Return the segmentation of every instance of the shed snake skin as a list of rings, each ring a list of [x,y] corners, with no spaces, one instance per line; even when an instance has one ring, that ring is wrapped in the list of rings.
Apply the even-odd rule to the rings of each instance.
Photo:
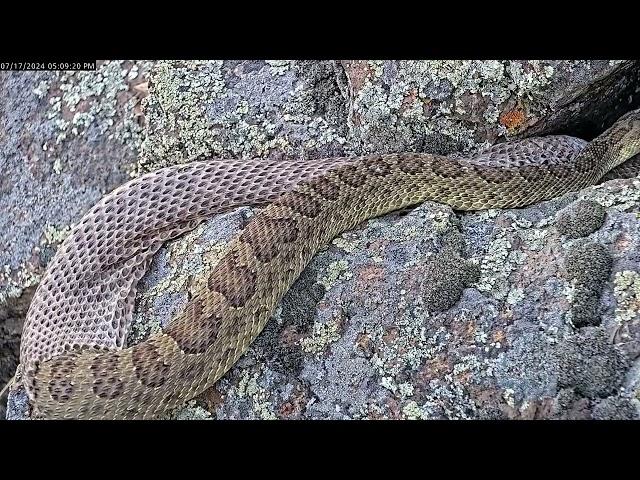
[[[521,207],[589,186],[640,152],[640,109],[625,114],[609,129],[589,143],[569,136],[548,136],[498,144],[481,155],[465,159],[418,153],[405,153],[305,161],[234,160],[198,161],[164,168],[129,181],[101,199],[71,231],[51,261],[35,293],[25,322],[20,353],[22,380],[37,418],[152,418],[182,404],[210,387],[231,368],[265,326],[276,306],[318,249],[332,238],[370,218],[426,201],[441,202],[459,210]],[[163,331],[134,346],[124,347],[127,331],[132,318],[136,286],[161,244],[190,230],[213,215],[246,204],[266,207],[256,214],[234,240],[201,289]]]

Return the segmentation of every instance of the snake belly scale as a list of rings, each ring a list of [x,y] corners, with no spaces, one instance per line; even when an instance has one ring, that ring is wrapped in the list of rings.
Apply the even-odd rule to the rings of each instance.
[[[265,326],[274,309],[318,249],[340,233],[354,227],[365,220],[428,200],[444,203],[460,210],[521,207],[586,187],[640,152],[640,110],[624,115],[614,126],[589,143],[567,136],[542,137],[497,145],[484,154],[466,159],[415,153],[405,153],[282,163],[262,160],[193,162],[155,171],[123,184],[98,202],[78,223],[58,249],[36,291],[25,322],[21,348],[22,379],[37,417],[49,418],[151,418],[180,405],[207,389],[229,370]],[[210,274],[205,285],[163,331],[134,346],[124,347],[127,330],[132,317],[136,286],[161,244],[190,230],[214,214],[245,204],[264,206],[229,245],[228,250]]]

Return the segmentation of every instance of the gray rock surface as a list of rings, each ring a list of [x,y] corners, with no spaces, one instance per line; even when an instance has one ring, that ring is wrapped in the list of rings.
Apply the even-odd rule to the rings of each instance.
[[[337,238],[314,258],[265,330],[243,358],[218,384],[172,416],[179,418],[637,418],[639,410],[640,284],[637,179],[617,180],[526,209],[459,214],[444,206],[428,203],[413,210],[376,219]],[[39,272],[56,247],[54,240],[36,269],[21,267],[20,260],[37,247],[46,231],[53,240],[107,189],[125,180],[127,171],[139,173],[170,164],[211,156],[308,158],[379,151],[473,152],[505,138],[567,128],[573,123],[588,131],[584,118],[595,117],[601,129],[637,100],[636,62],[387,62],[158,62],[148,67],[149,95],[143,102],[146,129],[126,128],[139,113],[134,99],[109,122],[86,127],[136,133],[107,143],[100,134],[64,139],[58,154],[35,162],[37,166],[53,163],[39,181],[39,200],[25,206],[17,190],[19,176],[10,180],[10,195],[0,199],[34,226],[17,232],[24,247],[8,248],[13,281],[4,308],[24,301]],[[194,289],[224,252],[224,246],[253,211],[245,207],[208,222],[160,251],[142,285],[130,341],[136,341],[165,324],[185,302],[187,289]],[[60,135],[45,113],[50,108],[27,88],[17,92],[16,82],[25,82],[39,93],[39,76],[0,77],[0,88],[10,93],[1,117],[5,123],[20,108],[35,112],[27,124],[44,139]],[[8,418],[24,418],[27,413],[20,389],[13,391]],[[12,154],[0,158],[14,166],[26,149],[16,142]],[[146,81],[123,89],[145,95]],[[613,107],[593,100],[626,96]],[[3,141],[17,142],[21,130],[16,126]],[[88,152],[82,162],[72,153],[84,145]],[[50,202],[51,187],[65,193]]]

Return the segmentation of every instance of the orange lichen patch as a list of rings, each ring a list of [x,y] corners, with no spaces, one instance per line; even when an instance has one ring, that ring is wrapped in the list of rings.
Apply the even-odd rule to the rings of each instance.
[[[408,93],[403,99],[399,109],[400,114],[409,109],[416,101],[418,97],[418,92],[417,88],[411,88]]]
[[[424,364],[417,373],[417,377],[421,383],[426,384],[430,381],[439,378],[441,378],[452,371],[452,366],[448,360],[443,356],[438,356],[425,362]]]
[[[477,330],[475,320],[471,320],[464,318],[457,318],[450,324],[450,331],[454,334],[461,340],[465,341],[467,343],[474,343]]]
[[[278,410],[281,417],[288,417],[299,416],[302,414],[309,399],[308,392],[303,388],[297,385],[288,400],[280,406]]]
[[[499,118],[499,123],[505,127],[509,130],[514,130],[519,128],[523,126],[525,122],[526,118],[525,113],[521,106],[517,106],[513,108],[502,113]]]
[[[357,281],[362,282],[367,285],[371,285],[375,282],[382,281],[384,277],[384,269],[379,266],[365,266],[357,270]]]
[[[385,401],[387,408],[389,412],[389,418],[396,420],[402,418],[402,413],[400,409],[400,405],[396,399],[389,396]]]
[[[500,329],[492,333],[492,341],[495,342],[499,342],[502,344],[504,343],[506,339],[506,335],[505,331]]]
[[[621,232],[616,238],[613,245],[614,249],[614,253],[619,254],[624,253],[628,251],[631,244],[632,244],[632,240],[626,232]]]
[[[391,327],[386,329],[382,336],[382,341],[383,339],[384,343],[388,345],[394,342],[397,338],[399,334],[399,329],[395,327]]]
[[[354,92],[359,91],[366,82],[366,80],[372,77],[375,71],[367,61],[344,61],[342,65]]]
[[[364,333],[360,333],[357,337],[355,343],[355,347],[361,351],[362,351],[366,358],[370,358],[374,352],[374,347],[373,342],[371,338],[368,334]]]

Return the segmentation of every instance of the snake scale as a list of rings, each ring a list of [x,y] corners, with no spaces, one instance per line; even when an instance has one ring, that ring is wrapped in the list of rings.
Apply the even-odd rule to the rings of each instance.
[[[129,181],[101,199],[72,229],[49,265],[35,293],[24,326],[21,348],[22,380],[37,418],[153,418],[206,390],[228,371],[262,330],[276,306],[318,249],[337,235],[370,218],[428,200],[444,203],[458,210],[521,207],[586,187],[640,153],[640,109],[625,114],[609,129],[589,143],[569,136],[548,136],[498,144],[482,154],[468,159],[417,153],[404,153],[305,161],[233,160],[197,161],[161,169]],[[210,216],[245,204],[264,206],[229,245],[227,250],[202,287],[163,331],[134,346],[124,347],[127,329],[132,319],[136,286],[161,244],[190,230]]]

